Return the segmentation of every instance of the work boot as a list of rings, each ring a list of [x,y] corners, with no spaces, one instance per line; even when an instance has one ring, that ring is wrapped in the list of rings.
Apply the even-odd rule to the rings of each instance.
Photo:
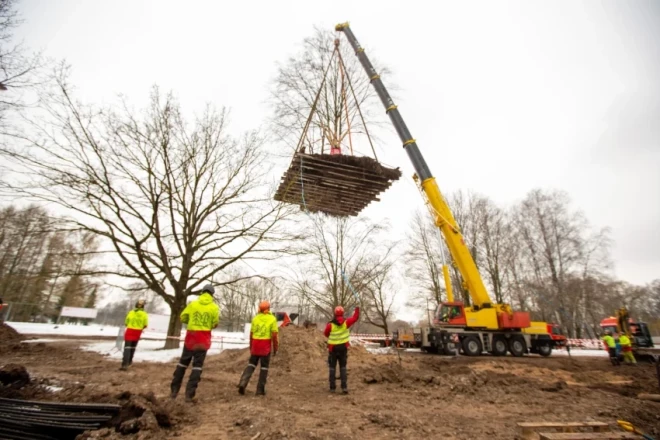
[[[248,364],[248,365],[244,370],[241,377],[239,382],[238,387],[239,394],[243,395],[245,394],[245,390],[248,384],[252,374],[254,372],[255,366]]]
[[[177,394],[179,394],[179,390],[181,389],[181,384],[183,381],[183,377],[186,373],[186,367],[180,366],[182,365],[177,365],[176,370],[174,370],[174,374],[172,376],[172,382],[170,385],[170,390],[172,393],[173,398],[176,398]]]
[[[329,387],[331,392],[334,392],[336,389],[336,377],[335,368],[329,368]]]
[[[344,367],[340,369],[340,374],[341,386],[342,390],[346,395],[348,393],[347,388],[347,369],[348,368]]]
[[[259,378],[259,382],[258,382],[256,395],[265,395],[265,387],[267,380],[268,373],[268,369],[261,368]]]
[[[196,404],[198,401],[198,399],[194,396],[186,396],[185,398],[185,402],[188,403]]]

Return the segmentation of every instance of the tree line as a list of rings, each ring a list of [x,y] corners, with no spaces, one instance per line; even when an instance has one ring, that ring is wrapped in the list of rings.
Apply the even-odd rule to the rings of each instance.
[[[536,189],[529,192],[523,200],[507,209],[498,206],[485,195],[461,192],[450,194],[447,198],[482,277],[495,301],[509,303],[516,309],[530,311],[534,319],[558,323],[572,337],[594,337],[599,331],[599,322],[622,307],[627,307],[633,317],[650,322],[660,332],[660,278],[642,287],[615,278],[611,273],[612,265],[610,251],[611,241],[608,229],[594,230],[580,210],[572,207],[568,194],[561,191]],[[411,303],[419,305],[430,297],[435,303],[446,299],[446,291],[439,266],[449,254],[429,214],[417,212],[411,224],[410,241],[407,253],[411,266],[408,271],[409,279],[417,281]],[[451,265],[452,285],[457,296],[469,304],[470,299],[462,284],[456,267]]]
[[[44,321],[56,318],[63,306],[82,307],[94,307],[99,295],[101,286],[100,281],[93,277],[92,263],[98,248],[98,238],[91,234],[77,231],[62,231],[58,229],[57,220],[49,215],[42,207],[31,205],[23,208],[15,206],[0,208],[0,298],[12,306],[5,311],[5,318],[21,321]]]

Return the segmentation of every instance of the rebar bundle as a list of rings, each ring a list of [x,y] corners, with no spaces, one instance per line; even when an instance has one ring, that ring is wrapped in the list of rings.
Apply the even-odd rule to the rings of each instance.
[[[85,431],[99,429],[107,425],[120,412],[120,405],[42,402],[13,399],[0,398],[0,438],[11,440],[73,440],[78,435]]]

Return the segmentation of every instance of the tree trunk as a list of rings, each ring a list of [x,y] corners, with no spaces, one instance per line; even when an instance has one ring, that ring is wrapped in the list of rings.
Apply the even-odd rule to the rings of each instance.
[[[167,337],[165,344],[164,349],[178,349],[180,346],[180,342],[178,338],[180,337],[182,325],[180,318],[180,316],[186,306],[186,299],[182,292],[181,294],[176,294],[175,300],[171,307],[171,314],[168,327]]]

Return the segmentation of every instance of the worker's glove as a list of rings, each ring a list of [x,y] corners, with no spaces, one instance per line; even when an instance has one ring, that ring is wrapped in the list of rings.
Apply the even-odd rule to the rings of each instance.
[[[275,357],[277,355],[277,351],[279,350],[275,349],[273,351],[273,357]]]

